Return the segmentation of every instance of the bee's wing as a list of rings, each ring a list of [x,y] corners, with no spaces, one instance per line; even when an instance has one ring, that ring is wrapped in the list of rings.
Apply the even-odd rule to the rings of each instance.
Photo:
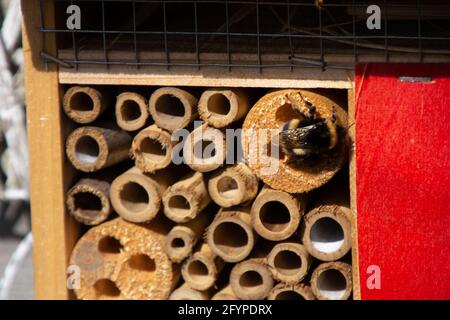
[[[314,130],[314,125],[293,129],[285,130],[280,133],[280,142],[287,148],[291,149],[304,148],[302,149],[309,148],[313,147],[309,145],[310,138]]]

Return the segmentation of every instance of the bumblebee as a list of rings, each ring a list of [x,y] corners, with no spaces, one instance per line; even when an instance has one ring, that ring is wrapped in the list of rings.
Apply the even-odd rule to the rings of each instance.
[[[345,129],[337,123],[335,106],[330,118],[321,118],[317,113],[317,108],[309,101],[302,97],[303,102],[303,106],[293,106],[294,109],[300,113],[301,119],[293,119],[283,125],[279,134],[279,144],[282,151],[287,157],[287,162],[303,165],[312,165],[326,156],[345,138]]]

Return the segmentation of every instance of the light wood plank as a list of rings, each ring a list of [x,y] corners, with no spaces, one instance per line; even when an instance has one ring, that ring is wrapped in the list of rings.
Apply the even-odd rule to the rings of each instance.
[[[356,141],[355,110],[355,91],[354,88],[348,90],[348,119],[349,127],[348,132],[350,140],[349,156],[350,200],[350,206],[352,214],[352,262],[353,284],[353,297],[356,301],[361,299],[360,288],[359,259],[358,261],[358,235],[357,228],[356,185]]]
[[[77,229],[72,219],[65,213],[64,194],[67,183],[70,179],[70,170],[64,170],[64,160],[60,105],[60,94],[56,66],[50,65],[47,72],[42,62],[39,58],[39,53],[42,49],[42,36],[39,31],[39,0],[22,0],[22,8],[24,17],[23,28],[23,44],[25,59],[27,111],[31,181],[31,198],[32,226],[34,241],[34,273],[36,297],[40,299],[68,299],[69,295],[66,285],[66,269],[68,258],[77,236]],[[53,1],[44,1],[45,18],[50,22],[53,18]],[[48,51],[56,51],[54,37],[48,36],[46,40]]]

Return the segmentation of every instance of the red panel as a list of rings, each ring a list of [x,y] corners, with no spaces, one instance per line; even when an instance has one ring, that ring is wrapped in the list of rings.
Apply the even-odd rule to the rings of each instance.
[[[450,64],[371,64],[357,66],[356,85],[356,145],[359,260],[362,299],[450,299],[450,85]],[[369,275],[366,269],[371,265],[379,266],[381,273],[381,289],[370,289],[366,286]],[[433,81],[428,83],[400,82],[398,76],[421,77],[432,77]]]

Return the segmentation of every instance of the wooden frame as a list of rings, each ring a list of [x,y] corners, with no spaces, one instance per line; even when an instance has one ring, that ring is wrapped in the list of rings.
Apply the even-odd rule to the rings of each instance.
[[[318,69],[299,69],[294,73],[281,72],[277,76],[265,70],[262,74],[257,70],[235,71],[225,76],[219,76],[217,70],[195,71],[190,70],[176,73],[163,69],[152,69],[152,72],[139,72],[134,68],[115,68],[83,67],[77,70],[59,70],[55,64],[45,65],[39,57],[45,40],[47,52],[56,56],[55,36],[48,32],[44,37],[40,31],[39,0],[22,0],[22,8],[24,17],[23,30],[23,42],[26,70],[27,108],[31,170],[31,203],[34,244],[34,268],[36,299],[70,299],[71,295],[66,286],[68,258],[79,234],[79,228],[72,218],[66,213],[65,202],[65,194],[72,182],[73,170],[65,158],[64,149],[65,124],[61,109],[61,84],[77,83],[85,84],[136,85],[147,85],[208,86],[288,88],[336,88],[349,90],[349,122],[354,122],[354,90],[353,73],[347,70],[322,72]],[[354,214],[353,236],[354,298],[359,300],[359,276],[357,262],[357,248],[354,150],[351,147],[350,167],[351,206]],[[42,1],[47,24],[52,24],[54,17],[53,0]],[[351,126],[350,135],[354,142],[354,126]]]
[[[23,29],[23,44],[25,64],[28,133],[29,139],[29,153],[30,157],[32,226],[34,241],[34,272],[36,299],[68,299],[69,295],[66,285],[66,268],[69,255],[77,237],[77,227],[74,222],[65,212],[64,194],[70,180],[71,171],[64,158],[63,139],[60,105],[61,97],[56,66],[50,65],[46,68],[38,54],[42,49],[43,38],[39,30],[40,21],[38,0],[22,0],[22,9],[24,18]],[[48,1],[43,2],[46,19],[53,19],[53,2]],[[49,49],[55,50],[55,38],[47,34],[45,40]]]

